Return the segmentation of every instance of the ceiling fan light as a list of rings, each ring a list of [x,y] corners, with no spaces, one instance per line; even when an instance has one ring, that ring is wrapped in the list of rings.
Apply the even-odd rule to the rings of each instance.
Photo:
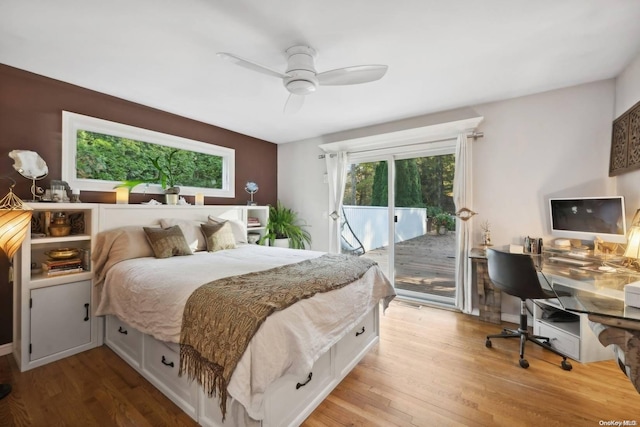
[[[287,90],[292,93],[298,95],[305,95],[316,91],[317,85],[313,82],[309,80],[291,80],[286,85]]]

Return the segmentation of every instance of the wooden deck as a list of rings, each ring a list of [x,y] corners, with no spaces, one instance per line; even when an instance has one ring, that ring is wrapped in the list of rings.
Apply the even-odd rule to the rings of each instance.
[[[455,298],[455,233],[451,232],[445,235],[427,234],[395,244],[395,265],[396,277],[395,284],[396,288],[422,293],[446,297]],[[367,252],[364,256],[376,260],[386,274],[389,268],[388,257],[388,247],[383,247]]]

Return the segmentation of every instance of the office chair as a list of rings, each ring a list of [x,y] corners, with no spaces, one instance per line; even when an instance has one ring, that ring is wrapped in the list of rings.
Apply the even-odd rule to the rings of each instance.
[[[487,248],[488,269],[489,278],[494,285],[502,291],[510,295],[520,298],[520,323],[517,330],[504,328],[501,334],[487,335],[485,344],[488,349],[492,347],[491,338],[520,338],[520,358],[519,363],[522,368],[529,368],[529,363],[524,357],[525,343],[530,341],[562,357],[561,368],[568,371],[572,369],[571,364],[564,355],[549,345],[549,337],[528,334],[526,299],[544,299],[557,297],[552,291],[547,291],[542,288],[531,255],[509,253]]]

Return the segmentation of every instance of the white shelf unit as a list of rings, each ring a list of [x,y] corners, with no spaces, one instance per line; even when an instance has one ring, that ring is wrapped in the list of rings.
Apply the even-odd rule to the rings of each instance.
[[[247,225],[247,229],[248,235],[256,234],[262,237],[266,234],[266,227],[268,222],[269,216],[269,206],[247,206],[245,209],[246,213],[245,218]],[[261,226],[257,226],[251,227],[249,226],[249,218],[257,218]]]
[[[587,314],[564,311],[558,300],[550,300],[536,300],[533,306],[533,328],[534,334],[550,338],[550,345],[568,357],[578,362],[585,363],[613,359],[615,355],[611,349],[602,345],[590,327]],[[575,320],[561,322],[543,318],[543,309],[537,306],[549,307],[570,314],[564,314]]]
[[[21,371],[25,371],[95,347],[99,344],[99,327],[102,322],[92,316],[94,298],[90,262],[87,271],[54,276],[48,276],[40,271],[42,262],[48,259],[47,252],[53,249],[66,248],[75,248],[91,251],[97,227],[97,219],[98,205],[78,203],[31,203],[34,217],[39,218],[45,212],[63,212],[68,215],[82,214],[80,233],[61,237],[32,237],[29,233],[15,257],[13,350],[14,356]]]

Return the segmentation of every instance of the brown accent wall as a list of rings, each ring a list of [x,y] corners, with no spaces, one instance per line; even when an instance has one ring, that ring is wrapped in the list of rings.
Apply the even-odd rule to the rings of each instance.
[[[241,134],[66,83],[0,64],[0,176],[10,176],[17,181],[15,193],[25,200],[30,198],[30,181],[20,176],[12,167],[13,161],[7,154],[14,149],[23,149],[37,151],[48,164],[49,176],[37,184],[47,189],[51,179],[61,179],[61,157],[62,111],[64,110],[94,117],[235,149],[236,167],[235,199],[206,197],[205,204],[245,204],[248,198],[243,185],[248,181],[256,181],[261,189],[253,198],[260,205],[275,204],[277,199],[277,145]],[[5,314],[11,313],[12,297],[6,274],[1,274],[0,282],[0,345],[12,341],[12,327]],[[115,193],[82,191],[81,198],[83,202],[100,203],[115,203]],[[137,203],[148,200],[151,196],[132,194],[130,203]],[[0,183],[0,198],[5,194],[10,182],[2,179]],[[193,204],[193,197],[186,196],[187,200]],[[7,270],[1,268],[0,273]]]

